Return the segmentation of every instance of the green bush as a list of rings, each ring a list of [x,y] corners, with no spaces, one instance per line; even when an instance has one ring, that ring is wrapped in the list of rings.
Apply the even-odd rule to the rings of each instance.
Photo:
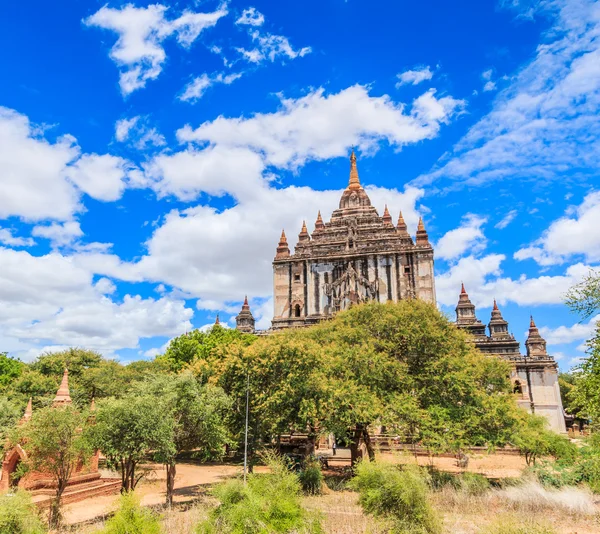
[[[510,518],[499,518],[491,524],[479,530],[477,534],[558,534],[551,526],[525,518],[514,519]]]
[[[315,458],[308,458],[305,462],[302,469],[298,474],[302,490],[306,495],[318,495],[322,493],[322,487],[324,478],[321,469],[320,462]]]
[[[228,481],[215,487],[213,493],[220,503],[208,520],[199,524],[197,528],[198,534],[285,534],[289,533],[300,534],[322,534],[319,518],[310,516],[301,506],[301,486],[297,475],[289,471],[283,462],[272,457],[268,459],[271,472],[267,474],[249,474],[246,486],[241,480]]]
[[[439,534],[441,530],[441,521],[429,501],[428,475],[415,465],[396,466],[374,462],[360,462],[356,469],[356,477],[350,482],[350,487],[359,492],[359,501],[366,513],[379,517],[391,519],[394,525],[393,532],[398,534],[405,533]]]
[[[450,487],[458,491],[461,491],[469,495],[481,495],[490,489],[490,483],[488,479],[481,474],[466,472],[459,474],[454,474],[442,471],[435,468],[427,468],[429,484],[432,489],[439,490],[445,487]]]
[[[38,515],[36,506],[32,503],[30,495],[25,490],[19,490],[15,493],[10,493],[0,496],[0,534],[42,534],[46,532]]]
[[[133,492],[128,492],[121,495],[119,502],[119,508],[113,517],[108,520],[101,534],[160,534],[162,531],[158,516],[150,510],[141,506],[139,497]]]

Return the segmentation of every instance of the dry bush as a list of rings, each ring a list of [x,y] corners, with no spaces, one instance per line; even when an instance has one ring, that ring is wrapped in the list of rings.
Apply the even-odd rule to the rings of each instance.
[[[559,489],[548,489],[536,482],[527,482],[523,484],[492,491],[490,496],[514,509],[531,512],[540,512],[546,510],[558,510],[572,515],[593,516],[596,512],[593,495],[589,490],[575,487],[566,487]]]

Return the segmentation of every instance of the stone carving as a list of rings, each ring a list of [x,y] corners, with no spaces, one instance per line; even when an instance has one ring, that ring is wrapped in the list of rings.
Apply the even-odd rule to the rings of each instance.
[[[328,310],[329,313],[347,309],[352,305],[375,299],[377,295],[378,285],[378,281],[371,282],[355,270],[351,263],[348,263],[346,270],[338,279],[331,283],[325,284],[325,294],[329,301]]]

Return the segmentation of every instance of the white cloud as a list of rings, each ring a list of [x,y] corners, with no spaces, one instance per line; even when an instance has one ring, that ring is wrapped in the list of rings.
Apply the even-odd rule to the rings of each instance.
[[[81,190],[93,198],[104,201],[114,201],[120,198],[126,186],[125,182],[127,170],[129,163],[125,160],[119,157],[108,155],[87,154],[82,156],[79,160],[67,169],[67,175],[78,187]]]
[[[242,15],[236,20],[235,24],[239,25],[262,26],[265,19],[263,14],[259,12],[256,8],[251,7],[242,11]]]
[[[400,87],[407,84],[416,85],[424,81],[432,79],[433,73],[429,66],[424,66],[413,69],[405,71],[401,73],[397,74],[398,81],[396,85],[396,89]]]
[[[487,81],[484,86],[483,89],[484,92],[488,92],[492,91],[496,89],[496,83],[492,81]]]
[[[200,76],[195,78],[189,83],[185,87],[179,99],[183,101],[195,101],[201,98],[210,87],[216,84],[222,84],[229,85],[242,76],[242,73],[235,73],[227,75],[221,73],[211,76],[205,73]]]
[[[1,339],[18,340],[21,351],[55,345],[78,346],[109,352],[124,348],[137,348],[140,338],[176,335],[192,327],[189,321],[194,311],[185,307],[185,301],[164,297],[157,300],[128,294],[120,301],[115,301],[108,296],[115,291],[114,283],[106,279],[101,279],[94,283],[93,273],[69,257],[54,253],[38,257],[25,252],[0,248],[0,303],[0,335]]]
[[[38,225],[33,228],[32,233],[33,236],[49,239],[52,244],[53,248],[57,248],[69,246],[83,236],[83,232],[78,221],[68,221],[63,223],[53,223],[49,225]]]
[[[508,86],[496,96],[492,111],[473,126],[464,138],[454,147],[453,151],[442,158],[435,169],[417,179],[416,184],[423,184],[442,178],[454,180],[467,185],[485,185],[495,180],[511,179],[545,181],[559,178],[563,181],[575,172],[579,179],[596,179],[600,166],[600,130],[597,126],[600,104],[600,3],[589,0],[558,0],[550,2],[540,2],[535,5],[554,18],[554,24],[544,36],[544,43],[538,46],[535,57],[509,80]]]
[[[489,69],[485,71],[481,75],[484,80],[489,81],[492,79],[493,71],[493,69]]]
[[[571,326],[561,326],[556,328],[542,327],[540,329],[540,333],[550,345],[566,344],[574,341],[587,340],[591,338],[596,327],[596,323],[600,320],[600,315],[597,315],[587,323],[577,323]]]
[[[120,69],[120,78],[119,82],[122,94],[126,96],[136,90],[145,87],[147,81],[155,79],[159,76],[166,58],[166,54],[162,44],[165,39],[171,36],[176,36],[178,43],[184,47],[189,47],[198,37],[202,31],[215,25],[219,19],[227,14],[226,4],[222,4],[216,11],[208,13],[198,13],[186,11],[176,18],[167,21],[165,14],[168,8],[164,5],[156,4],[143,8],[137,8],[130,3],[119,9],[104,6],[97,12],[83,21],[87,25],[113,31],[120,36],[111,50],[110,56]]]
[[[126,118],[118,120],[115,125],[115,136],[117,141],[122,142],[127,140],[132,129],[140,119],[140,116],[135,116],[127,120]]]
[[[447,260],[452,260],[461,256],[466,252],[476,253],[484,249],[486,244],[486,239],[481,228],[487,221],[487,219],[474,214],[468,214],[463,219],[459,227],[449,231],[443,236],[438,241],[434,248],[436,257]]]
[[[36,243],[32,238],[28,237],[27,238],[15,236],[13,230],[8,228],[0,228],[0,243],[12,247],[28,247],[32,246]]]
[[[495,226],[495,228],[499,229],[503,229],[507,227],[515,218],[517,216],[518,212],[517,210],[510,210]]]
[[[552,223],[548,229],[544,232],[541,238],[529,246],[521,249],[515,253],[514,257],[519,260],[532,259],[544,266],[563,263],[573,256],[580,255],[584,256],[588,262],[600,261],[600,207],[600,192],[596,191],[588,194],[580,205],[567,211],[565,215]]]
[[[268,33],[263,34],[256,30],[251,33],[252,40],[255,44],[255,48],[248,50],[244,48],[235,48],[246,60],[252,63],[260,63],[266,60],[273,62],[277,59],[295,59],[298,57],[303,57],[312,51],[311,47],[304,47],[300,49],[294,49],[290,43],[287,37]]]
[[[464,107],[464,101],[447,96],[437,99],[431,91],[414,100],[410,113],[405,105],[393,102],[388,95],[377,97],[369,95],[368,87],[356,85],[334,94],[326,94],[322,88],[297,99],[281,99],[281,110],[271,113],[258,113],[249,118],[230,118],[220,117],[195,129],[188,125],[177,132],[178,139],[183,142],[209,143],[229,147],[249,148],[262,154],[267,164],[285,168],[295,168],[310,160],[322,160],[346,155],[350,146],[357,146],[364,150],[374,149],[377,143],[384,140],[397,147],[436,137],[441,125],[447,122]]]

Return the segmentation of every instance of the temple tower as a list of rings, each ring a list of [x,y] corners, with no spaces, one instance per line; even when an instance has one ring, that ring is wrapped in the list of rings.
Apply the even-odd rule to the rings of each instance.
[[[241,332],[246,333],[255,333],[255,320],[251,312],[247,297],[246,296],[240,313],[236,317],[236,329]]]
[[[354,150],[350,157],[350,170],[348,184],[340,199],[339,206],[332,214],[329,222],[325,222],[319,212],[311,236],[304,221],[292,255],[283,230],[273,263],[274,283],[274,307],[273,330],[314,324],[356,304],[371,300],[382,302],[416,298],[432,303],[436,303],[433,252],[423,221],[419,221],[415,243],[411,237],[401,213],[396,227],[386,205],[381,218],[360,181]]]

